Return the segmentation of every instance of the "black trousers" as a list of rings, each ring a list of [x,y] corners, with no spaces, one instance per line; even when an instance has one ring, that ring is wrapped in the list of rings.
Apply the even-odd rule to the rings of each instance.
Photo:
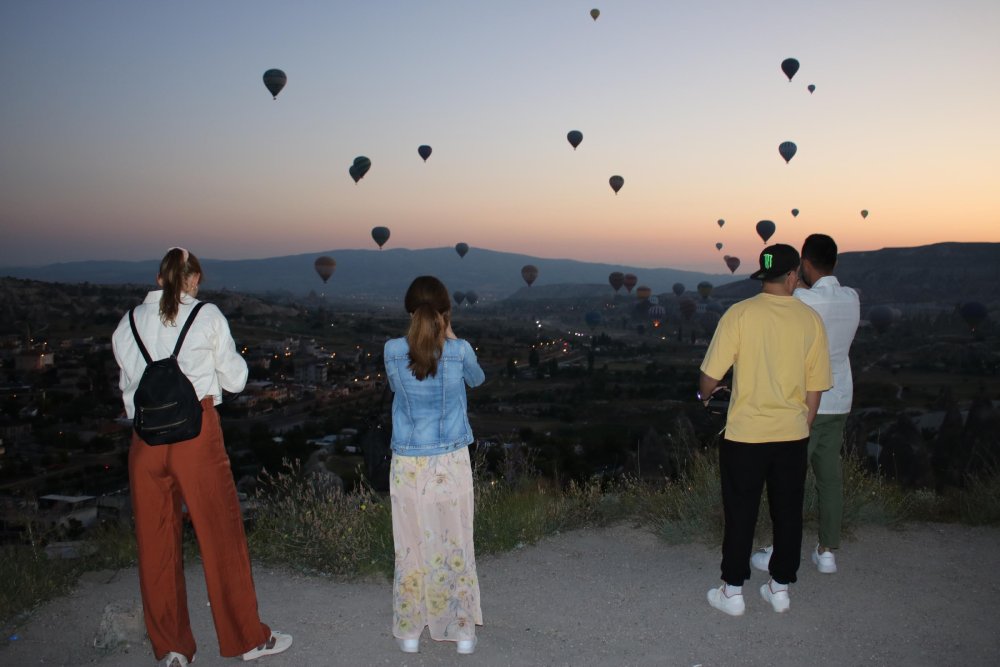
[[[730,585],[741,586],[751,575],[750,561],[762,490],[766,484],[773,529],[773,551],[770,561],[770,573],[775,582],[782,584],[795,583],[801,556],[803,497],[808,458],[806,440],[760,443],[742,443],[723,439],[719,449],[720,476],[725,522],[721,567],[723,580]]]

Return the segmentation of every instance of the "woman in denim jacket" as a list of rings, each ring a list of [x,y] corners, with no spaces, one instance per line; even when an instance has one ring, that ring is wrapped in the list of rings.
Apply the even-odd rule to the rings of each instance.
[[[474,495],[468,445],[474,440],[467,415],[466,385],[476,387],[486,378],[469,343],[456,337],[451,328],[451,299],[445,286],[434,276],[420,276],[409,286],[404,303],[411,320],[407,336],[387,341],[384,348],[385,367],[394,398],[392,408],[392,460],[390,476],[390,493],[395,554],[393,634],[403,652],[418,653],[420,637],[426,625],[435,641],[455,641],[459,654],[473,654],[476,643],[476,625],[483,624],[473,542]]]

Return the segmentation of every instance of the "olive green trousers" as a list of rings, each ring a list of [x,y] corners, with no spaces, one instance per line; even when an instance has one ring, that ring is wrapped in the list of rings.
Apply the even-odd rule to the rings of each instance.
[[[818,539],[819,545],[832,549],[839,548],[843,509],[843,477],[841,453],[848,414],[817,414],[811,427],[808,448],[809,463],[814,473],[818,501],[819,531]]]

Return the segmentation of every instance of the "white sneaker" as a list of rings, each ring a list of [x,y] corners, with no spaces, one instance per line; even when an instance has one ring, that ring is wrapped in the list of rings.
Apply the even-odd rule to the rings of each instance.
[[[784,589],[775,591],[772,588],[773,580],[770,580],[761,586],[760,592],[763,599],[770,602],[775,612],[781,613],[789,610],[790,606],[790,600],[787,585]]]
[[[272,631],[270,636],[265,643],[258,646],[244,653],[241,658],[245,661],[250,661],[268,655],[280,653],[288,649],[292,643],[292,636],[288,634]]]
[[[710,589],[707,594],[707,598],[711,606],[733,616],[740,616],[744,614],[745,610],[745,603],[742,593],[729,596],[725,594],[726,583],[718,588]]]
[[[458,654],[466,655],[473,654],[475,650],[478,641],[476,637],[471,638],[473,639],[465,640],[459,640],[456,645],[456,649]]]
[[[754,568],[764,572],[769,572],[769,563],[773,550],[773,546],[769,546],[753,553],[751,557],[751,563]]]
[[[187,667],[189,664],[194,662],[194,656],[190,662],[189,662],[183,654],[171,651],[164,658],[157,663],[158,667]]]
[[[419,653],[419,638],[405,639],[396,638],[396,640],[401,651],[405,653]]]
[[[818,546],[812,554],[812,560],[820,573],[831,574],[837,572],[835,557],[832,551],[828,551],[821,553],[818,552]]]

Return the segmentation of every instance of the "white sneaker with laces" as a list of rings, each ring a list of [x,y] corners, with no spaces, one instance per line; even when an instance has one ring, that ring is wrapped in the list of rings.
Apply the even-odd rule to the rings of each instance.
[[[272,631],[270,636],[265,643],[258,646],[244,653],[241,658],[245,661],[250,661],[268,655],[280,653],[288,649],[292,644],[292,636],[284,633]]]
[[[744,614],[745,610],[745,603],[742,593],[729,596],[725,595],[726,583],[718,588],[710,589],[707,594],[707,598],[711,606],[727,614],[734,616],[740,616]]]
[[[194,662],[194,658],[189,662],[183,654],[171,651],[162,659],[157,663],[158,667],[187,667],[189,664]]]
[[[818,552],[818,545],[812,555],[812,560],[820,573],[831,574],[837,572],[837,567],[834,555],[832,551],[827,551],[822,553]]]
[[[754,568],[764,572],[769,572],[769,563],[773,550],[773,546],[768,546],[753,553],[751,557],[751,563]]]
[[[770,602],[775,612],[782,613],[788,611],[790,607],[790,600],[787,586],[778,590],[773,590],[772,586],[778,585],[772,579],[761,586],[760,592],[763,599]]]
[[[419,638],[404,639],[398,638],[396,640],[401,651],[405,653],[419,653]]]

